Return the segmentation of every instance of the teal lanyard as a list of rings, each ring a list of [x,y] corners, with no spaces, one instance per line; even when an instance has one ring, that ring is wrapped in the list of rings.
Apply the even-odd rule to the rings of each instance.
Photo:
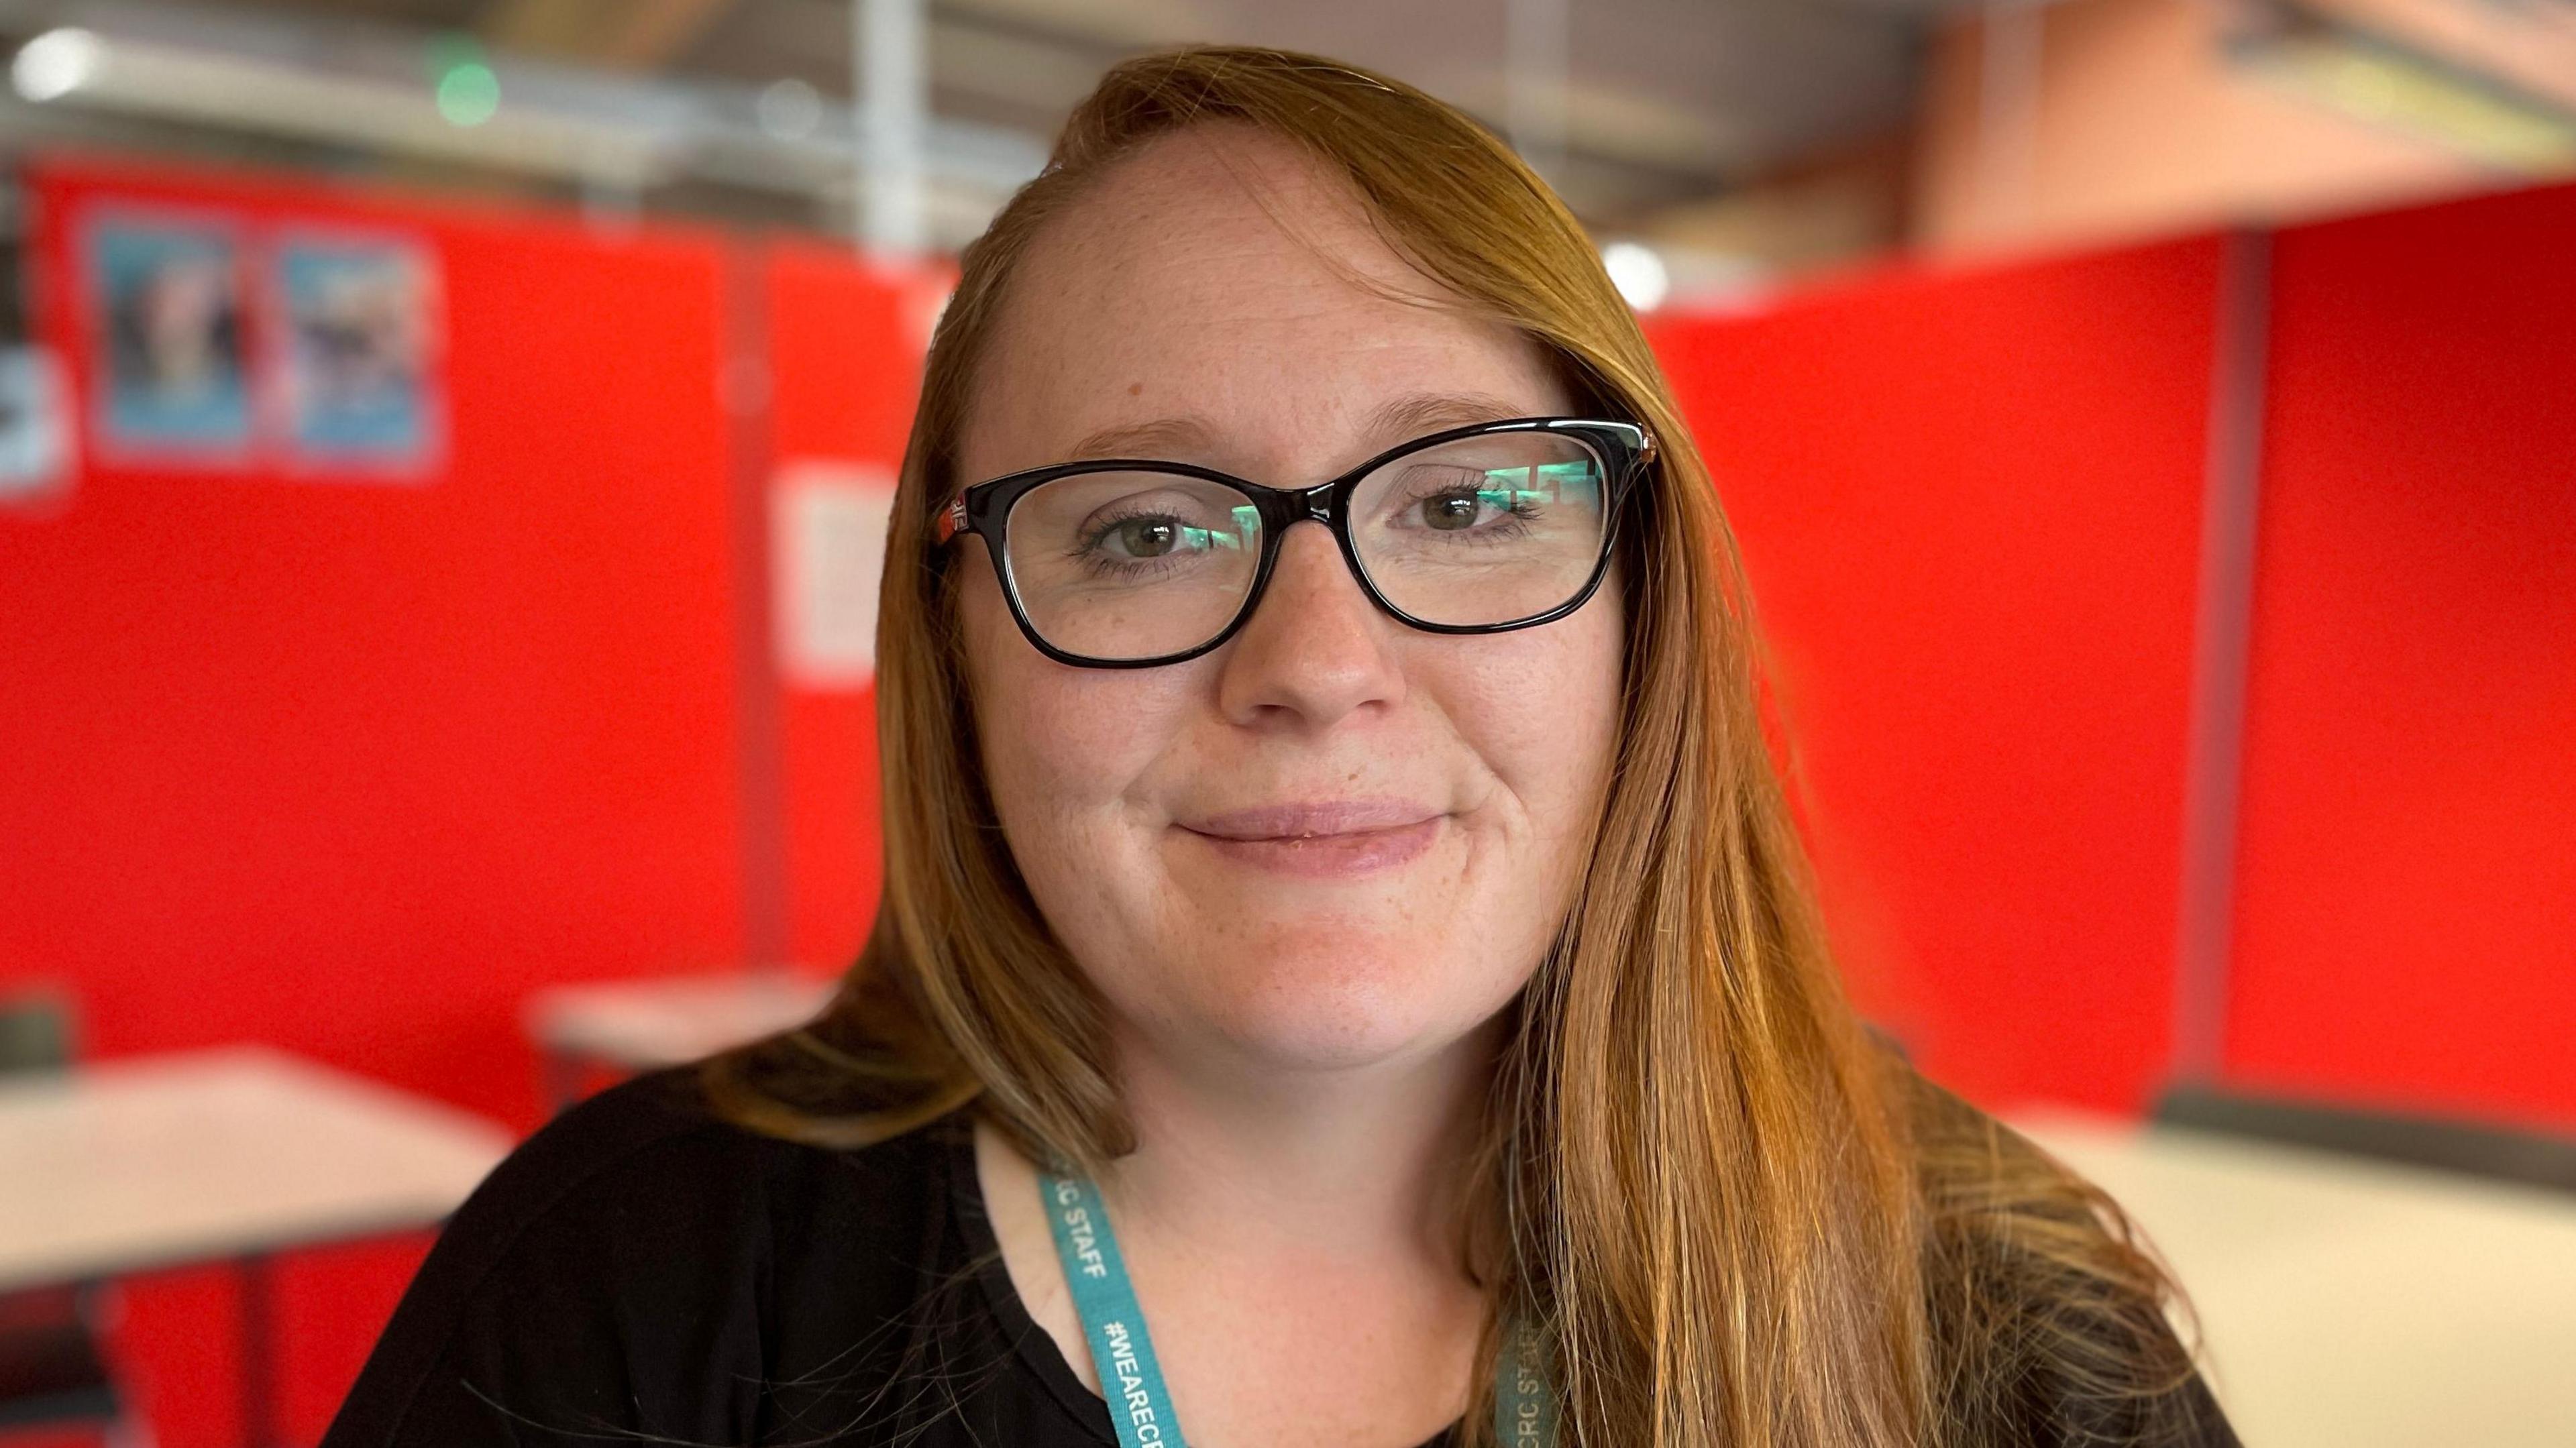
[[[1090,1180],[1040,1173],[1040,1188],[1072,1299],[1082,1322],[1121,1448],[1186,1448],[1134,1289],[1101,1198]],[[1494,1423],[1496,1439],[1507,1448],[1551,1448],[1556,1441],[1557,1409],[1543,1366],[1542,1344],[1527,1324],[1515,1323],[1507,1338],[1504,1361],[1498,1365]]]

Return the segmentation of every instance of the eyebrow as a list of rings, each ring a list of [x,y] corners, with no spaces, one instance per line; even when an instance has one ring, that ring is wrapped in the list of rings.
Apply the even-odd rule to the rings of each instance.
[[[1480,423],[1500,421],[1527,415],[1530,410],[1489,394],[1469,393],[1446,394],[1418,393],[1392,399],[1372,411],[1368,429],[1369,435],[1389,445],[1421,434]]]
[[[1215,430],[1198,417],[1184,416],[1105,428],[1086,435],[1067,452],[1066,461],[1130,457],[1152,457],[1159,453],[1211,449],[1215,441]]]
[[[1371,410],[1364,431],[1373,446],[1389,446],[1424,433],[1523,416],[1529,410],[1492,395],[1475,393],[1414,393],[1391,399]],[[1210,452],[1218,446],[1218,430],[1200,417],[1184,415],[1104,428],[1086,435],[1064,455],[1068,461]]]

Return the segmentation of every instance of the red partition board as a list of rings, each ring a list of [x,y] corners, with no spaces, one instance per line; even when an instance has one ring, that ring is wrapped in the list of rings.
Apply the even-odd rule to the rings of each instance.
[[[2221,253],[2214,239],[1990,270],[1856,279],[1746,317],[1660,320],[1653,330],[1746,554],[1760,618],[1779,659],[1778,693],[1833,936],[1864,1008],[1902,1036],[1930,1071],[1984,1101],[2045,1097],[2135,1110],[2166,1068],[2203,456]]]
[[[2576,1128],[2576,269],[2576,189],[2564,187],[2291,229],[2276,237],[2273,335],[2227,1064],[2247,1084],[2317,1096]]]
[[[75,303],[74,229],[95,205],[143,203],[227,216],[250,230],[318,223],[393,231],[422,241],[443,273],[448,441],[433,470],[411,483],[293,476],[264,461],[236,470],[94,462],[51,507],[0,514],[0,800],[0,984],[52,979],[77,992],[91,1049],[102,1055],[261,1039],[525,1124],[538,1106],[519,1002],[542,982],[713,967],[740,952],[741,860],[726,429],[718,406],[721,252],[707,239],[371,199],[327,189],[64,160],[34,169],[31,250],[40,332],[87,382],[91,347]],[[400,1262],[289,1273],[290,1428],[315,1434],[400,1284]],[[139,1366],[167,1448],[228,1439],[232,1392],[198,1342],[227,1340],[229,1318],[152,1298],[135,1292]]]
[[[844,249],[784,241],[766,249],[762,262],[763,310],[773,401],[769,447],[776,469],[814,463],[855,468],[892,486],[910,426],[929,327],[949,283],[946,271],[900,270],[866,264]],[[874,690],[863,686],[811,687],[790,675],[783,677],[781,717],[790,956],[805,965],[840,968],[854,958],[874,915],[881,865]]]

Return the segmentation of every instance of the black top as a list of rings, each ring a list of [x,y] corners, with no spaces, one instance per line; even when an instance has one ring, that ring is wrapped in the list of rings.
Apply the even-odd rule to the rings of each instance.
[[[461,1208],[419,1270],[321,1448],[472,1448],[476,1445],[903,1445],[907,1448],[1115,1448],[1108,1409],[1080,1380],[1013,1291],[983,1204],[964,1112],[863,1150],[831,1150],[778,1141],[709,1117],[687,1072],[662,1072],[612,1089],[561,1116],[507,1158]],[[2202,1445],[2234,1444],[2212,1405]],[[2036,1446],[2063,1441],[2043,1428],[2025,1439]]]

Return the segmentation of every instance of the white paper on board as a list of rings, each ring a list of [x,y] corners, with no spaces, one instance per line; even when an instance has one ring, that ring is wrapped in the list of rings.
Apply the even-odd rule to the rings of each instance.
[[[37,347],[0,347],[0,502],[36,502],[56,499],[72,482],[74,434],[61,364],[51,351]]]
[[[779,664],[790,686],[817,691],[857,691],[872,684],[878,595],[896,479],[890,468],[841,460],[801,459],[781,466],[772,490],[773,620]]]

